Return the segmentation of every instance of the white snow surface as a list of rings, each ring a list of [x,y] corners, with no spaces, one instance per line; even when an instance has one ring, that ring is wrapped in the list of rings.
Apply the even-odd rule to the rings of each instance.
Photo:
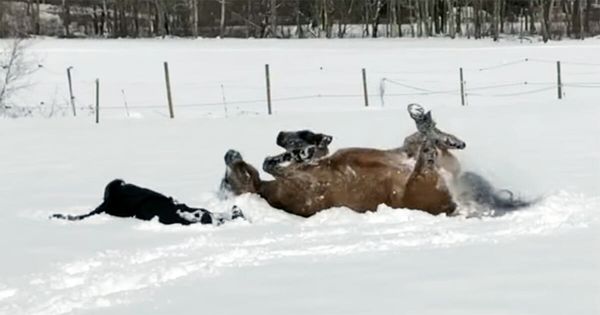
[[[82,110],[75,119],[65,110],[51,118],[0,119],[3,155],[0,173],[0,314],[545,314],[600,314],[600,109],[597,88],[565,87],[564,99],[558,101],[555,89],[529,94],[498,96],[538,89],[534,86],[509,86],[486,96],[468,95],[468,106],[461,106],[458,93],[386,96],[383,107],[378,95],[381,78],[393,78],[413,86],[438,91],[458,88],[458,67],[464,67],[468,87],[524,81],[556,82],[556,66],[549,62],[506,64],[526,58],[563,61],[563,81],[568,82],[600,82],[600,40],[570,41],[551,44],[433,39],[419,40],[69,40],[42,40],[31,42],[30,50],[45,67],[35,75],[34,85],[14,98],[22,105],[68,101],[64,68],[74,66],[76,104],[84,107],[93,103],[93,79],[101,77],[103,107],[100,125],[95,125],[91,114]],[[217,188],[224,172],[223,155],[228,148],[238,149],[250,163],[260,167],[263,157],[279,152],[274,139],[279,130],[309,129],[334,135],[333,149],[352,146],[386,148],[397,147],[415,128],[404,107],[414,101],[432,110],[439,127],[467,141],[467,149],[457,153],[464,169],[478,172],[502,188],[508,188],[527,198],[544,197],[537,205],[504,216],[477,218],[434,216],[418,211],[381,206],[375,213],[358,214],[343,208],[326,210],[308,219],[291,216],[270,206],[256,195],[244,195],[228,200],[217,199]],[[162,192],[188,204],[222,212],[235,204],[242,208],[251,222],[237,221],[220,226],[171,226],[99,215],[80,222],[48,220],[50,213],[85,213],[100,203],[104,185],[115,177]],[[265,116],[264,63],[271,64],[274,99],[307,95],[355,95],[274,101],[274,116]],[[167,119],[161,61],[170,61],[176,119]],[[360,71],[367,68],[371,107],[363,108]],[[227,102],[253,100],[257,103],[231,104],[226,116],[223,105],[188,107],[177,104],[222,103],[222,83]],[[386,94],[408,94],[416,91],[386,84]],[[125,116],[121,90],[126,91],[131,116]],[[487,71],[479,68],[506,65]]]

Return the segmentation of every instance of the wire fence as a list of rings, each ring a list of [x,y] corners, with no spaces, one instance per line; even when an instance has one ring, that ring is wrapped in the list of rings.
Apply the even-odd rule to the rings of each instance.
[[[565,96],[565,88],[587,88],[591,89],[600,88],[600,82],[590,81],[564,81],[565,67],[585,67],[587,71],[567,71],[569,78],[594,75],[600,77],[600,63],[592,63],[554,60],[535,58],[522,58],[488,66],[467,68],[460,68],[460,78],[453,89],[427,89],[426,81],[422,81],[420,86],[413,81],[409,82],[402,80],[387,77],[381,78],[380,92],[383,104],[385,96],[432,95],[447,95],[462,96],[463,100],[462,105],[466,105],[469,97],[486,97],[497,98],[546,93],[553,90],[557,91],[558,100]],[[555,81],[515,81],[484,85],[470,85],[462,76],[463,71],[470,75],[484,74],[493,77],[493,72],[531,63],[556,65],[555,76]],[[387,93],[387,84],[400,87],[404,89],[402,93],[395,92]],[[429,76],[433,72],[420,72]],[[598,67],[594,72],[588,69]],[[414,71],[410,74],[418,74]],[[477,82],[479,80],[471,80]]]
[[[471,105],[474,98],[503,98],[546,93],[560,99],[564,97],[566,89],[579,90],[600,89],[600,63],[534,58],[523,58],[479,67],[423,69],[365,69],[366,75],[360,77],[361,69],[352,69],[342,66],[319,67],[288,66],[269,81],[269,69],[264,78],[254,74],[253,79],[247,76],[233,79],[219,79],[197,82],[183,81],[174,75],[172,81],[174,100],[170,102],[166,95],[165,82],[157,75],[151,78],[129,78],[126,73],[115,80],[101,80],[99,91],[95,91],[96,78],[76,78],[67,85],[67,71],[40,65],[39,68],[46,80],[35,84],[36,91],[44,90],[47,99],[34,104],[27,95],[14,102],[29,104],[26,109],[43,111],[46,116],[77,114],[97,115],[103,112],[124,114],[128,117],[142,109],[167,117],[169,105],[177,112],[191,110],[228,115],[239,113],[268,114],[272,106],[274,112],[310,107],[313,102],[319,109],[332,104],[343,104],[343,108],[386,106],[397,98],[422,97],[453,97],[457,104]],[[502,81],[513,76],[498,73],[517,70],[520,78],[531,75],[532,80]],[[94,93],[98,93],[99,104],[95,104]],[[532,65],[539,65],[544,68],[537,68]]]

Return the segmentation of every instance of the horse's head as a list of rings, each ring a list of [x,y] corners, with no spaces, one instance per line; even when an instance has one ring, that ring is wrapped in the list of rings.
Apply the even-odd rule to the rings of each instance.
[[[252,166],[244,161],[240,153],[234,150],[229,150],[225,155],[226,172],[221,184],[221,190],[229,191],[235,195],[239,195],[245,193],[258,193],[261,183],[258,171]]]

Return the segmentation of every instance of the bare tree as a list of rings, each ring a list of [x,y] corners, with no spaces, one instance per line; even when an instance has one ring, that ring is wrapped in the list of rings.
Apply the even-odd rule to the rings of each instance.
[[[25,54],[27,46],[22,38],[15,39],[6,47],[0,53],[0,116],[7,116],[16,117],[25,114],[20,106],[11,106],[10,101],[11,96],[16,92],[30,85],[27,80],[30,75],[35,72],[38,68],[35,64],[28,60]]]

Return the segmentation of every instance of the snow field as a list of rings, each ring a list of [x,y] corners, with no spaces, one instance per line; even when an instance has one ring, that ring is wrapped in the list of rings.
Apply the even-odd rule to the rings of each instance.
[[[394,314],[596,314],[600,308],[600,258],[598,251],[600,155],[597,92],[594,88],[565,88],[565,99],[558,101],[554,90],[511,96],[468,96],[469,105],[461,108],[459,95],[439,94],[386,96],[385,108],[378,104],[379,79],[400,68],[403,72],[441,71],[400,75],[407,83],[438,92],[456,87],[458,66],[469,68],[468,86],[496,84],[524,80],[540,80],[552,75],[552,64],[525,62],[488,71],[478,71],[482,66],[529,58],[591,62],[600,48],[595,41],[555,43],[551,45],[433,40],[419,41],[239,41],[235,40],[111,41],[70,41],[44,40],[31,47],[55,70],[73,64],[81,78],[102,77],[105,106],[122,106],[121,87],[132,85],[130,73],[140,78],[140,94],[127,87],[129,105],[136,118],[127,118],[123,110],[106,110],[98,126],[90,116],[1,120],[4,156],[0,177],[0,247],[3,253],[0,267],[0,314],[195,314],[200,311],[215,314],[249,313]],[[439,127],[467,141],[467,150],[457,153],[465,169],[477,171],[497,185],[529,197],[544,196],[542,202],[528,209],[497,218],[434,217],[421,212],[381,207],[377,213],[357,214],[347,209],[331,209],[308,219],[296,218],[272,208],[257,196],[243,195],[231,200],[219,200],[215,193],[224,171],[223,155],[228,148],[238,149],[249,162],[259,167],[265,155],[276,153],[275,136],[278,131],[307,128],[334,135],[333,149],[351,146],[396,147],[414,128],[403,107],[417,101],[432,110]],[[99,203],[104,185],[116,177],[168,194],[191,205],[222,211],[237,203],[252,222],[235,222],[222,226],[163,226],[157,223],[99,216],[75,223],[46,220],[52,212],[83,213]],[[372,107],[364,110],[361,97],[317,98],[275,103],[275,116],[264,116],[264,103],[232,107],[226,118],[222,107],[176,108],[176,120],[165,119],[165,109],[142,108],[143,104],[164,100],[161,61],[169,60],[173,77],[182,82],[217,84],[204,90],[174,86],[175,104],[221,100],[220,81],[235,80],[243,87],[262,84],[263,63],[270,63],[274,78],[296,72],[293,83],[273,79],[275,97],[291,97],[302,91],[294,85],[307,85],[307,94],[320,93],[361,94],[360,67],[368,68]],[[37,72],[42,82],[21,100],[52,97],[43,84],[64,85],[63,75]],[[225,86],[228,100],[264,99],[264,89],[247,93]],[[386,83],[386,95],[408,92]],[[318,79],[305,73],[324,71],[318,68],[335,69]],[[531,87],[510,87],[500,90],[507,94]],[[83,96],[77,96],[81,105],[91,101]],[[595,72],[595,67],[570,71]]]

